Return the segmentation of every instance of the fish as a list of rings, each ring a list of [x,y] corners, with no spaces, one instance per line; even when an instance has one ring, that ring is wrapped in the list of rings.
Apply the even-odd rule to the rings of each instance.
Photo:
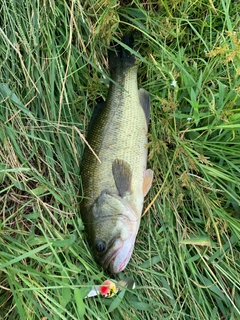
[[[123,35],[122,40],[122,45],[113,46],[108,52],[108,64],[111,79],[106,101],[98,104],[95,108],[89,124],[86,140],[87,144],[84,150],[80,170],[84,195],[80,204],[80,211],[90,246],[96,262],[111,274],[115,274],[124,270],[131,258],[140,224],[144,199],[152,185],[153,171],[147,168],[147,157],[148,153],[147,146],[148,141],[147,136],[150,118],[150,97],[148,92],[142,88],[138,90],[137,76],[138,66],[134,52],[134,41],[132,35]]]

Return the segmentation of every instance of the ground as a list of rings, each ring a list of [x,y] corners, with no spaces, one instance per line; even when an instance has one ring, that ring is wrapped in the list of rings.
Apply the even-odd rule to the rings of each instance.
[[[239,275],[240,269],[239,240],[240,236],[240,107],[239,86],[240,64],[239,1],[178,1],[94,1],[12,0],[2,2],[0,9],[0,180],[0,319],[150,319],[238,319],[240,315]],[[148,166],[154,170],[153,186],[146,198],[143,216],[132,259],[124,272],[113,277],[116,281],[125,277],[134,277],[136,289],[121,291],[110,299],[101,297],[85,298],[93,285],[98,285],[110,277],[93,261],[80,215],[79,204],[83,195],[79,167],[84,147],[87,127],[97,100],[106,98],[109,80],[107,53],[111,41],[121,42],[122,33],[134,33],[136,55],[139,63],[138,86],[149,91],[151,98],[151,117],[149,131],[149,149]]]

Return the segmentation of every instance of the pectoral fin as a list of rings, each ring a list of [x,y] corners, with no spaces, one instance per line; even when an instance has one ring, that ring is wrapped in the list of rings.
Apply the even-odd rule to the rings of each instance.
[[[121,197],[125,197],[125,196],[130,194],[131,192],[132,172],[130,166],[126,161],[117,159],[113,162],[112,167],[112,171],[116,187],[117,187],[119,194]]]
[[[147,169],[144,173],[143,187],[142,188],[143,192],[143,196],[145,197],[149,191],[152,185],[153,175],[153,171],[151,169]]]

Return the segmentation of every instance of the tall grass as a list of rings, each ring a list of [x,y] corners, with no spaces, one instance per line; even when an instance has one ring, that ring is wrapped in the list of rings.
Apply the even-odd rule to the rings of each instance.
[[[0,200],[0,319],[169,319],[238,319],[240,315],[240,256],[239,252],[240,222],[240,101],[239,95],[240,51],[239,16],[240,6],[238,1],[160,1],[156,2],[124,1],[62,1],[45,0],[27,1],[1,0],[0,12]],[[154,171],[154,182],[145,204],[145,210],[132,258],[126,270],[114,279],[132,276],[136,282],[136,289],[123,291],[111,299],[85,298],[91,287],[104,281],[109,276],[95,264],[88,247],[79,209],[82,192],[79,165],[85,142],[85,135],[95,102],[100,97],[105,98],[108,89],[107,50],[112,40],[119,41],[123,32],[134,32],[139,63],[139,85],[150,92],[152,102],[149,138],[149,165]]]

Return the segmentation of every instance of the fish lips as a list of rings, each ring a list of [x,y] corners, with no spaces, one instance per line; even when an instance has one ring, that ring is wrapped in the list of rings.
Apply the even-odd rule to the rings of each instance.
[[[120,272],[124,270],[128,263],[131,257],[134,248],[135,238],[129,237],[129,239],[123,240],[120,238],[116,239],[114,243],[114,247],[108,252],[106,254],[101,264],[106,269],[108,269],[111,274],[115,274]]]

